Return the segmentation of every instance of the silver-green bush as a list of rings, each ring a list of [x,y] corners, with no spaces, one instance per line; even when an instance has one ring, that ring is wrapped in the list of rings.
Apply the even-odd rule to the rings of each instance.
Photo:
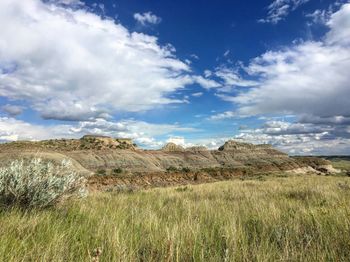
[[[51,162],[43,160],[39,158],[35,158],[28,161],[22,160],[16,160],[12,162],[7,166],[0,169],[0,205],[4,207],[18,206],[24,208],[43,208],[55,205],[60,201],[75,195],[81,196],[86,194],[85,183],[85,177],[78,175],[72,168],[71,161],[63,160],[60,165],[56,165]]]

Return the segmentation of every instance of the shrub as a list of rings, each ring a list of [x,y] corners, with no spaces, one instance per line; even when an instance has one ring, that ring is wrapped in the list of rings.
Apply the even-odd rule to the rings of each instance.
[[[60,201],[74,195],[78,195],[82,196],[86,193],[85,188],[85,179],[81,176],[71,169],[71,161],[63,160],[60,165],[55,165],[51,162],[43,160],[39,158],[35,158],[29,161],[19,160],[12,161],[7,167],[0,168],[0,205],[4,207],[18,206],[22,208],[43,208],[55,205]]]
[[[130,185],[118,185],[113,187],[112,187],[108,189],[107,188],[107,192],[124,193],[132,193],[136,191],[136,187],[134,187]]]
[[[166,168],[166,171],[170,173],[175,172],[179,171],[178,170],[177,168],[173,166],[170,166]]]
[[[98,169],[96,173],[98,175],[99,175],[103,176],[107,174],[107,171],[104,169]]]
[[[123,172],[123,170],[119,167],[114,169],[113,170],[113,174],[119,174]]]
[[[188,167],[183,167],[181,171],[184,173],[188,173],[192,170]]]
[[[178,192],[192,191],[194,190],[186,186],[183,187],[178,187],[174,190]]]

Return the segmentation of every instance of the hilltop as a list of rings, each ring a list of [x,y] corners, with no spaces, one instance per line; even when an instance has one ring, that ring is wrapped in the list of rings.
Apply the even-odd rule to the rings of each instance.
[[[37,141],[19,141],[1,144],[0,145],[0,152],[8,150],[8,151],[19,150],[31,151],[32,150],[56,151],[58,152],[86,150],[94,150],[117,149],[128,149],[132,150],[136,148],[136,146],[131,139],[127,138],[114,138],[106,136],[98,135],[86,135],[79,139],[56,139]]]

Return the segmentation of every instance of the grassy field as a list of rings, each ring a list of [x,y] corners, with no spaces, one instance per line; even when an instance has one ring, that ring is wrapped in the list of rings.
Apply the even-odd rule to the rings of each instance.
[[[333,162],[332,163],[333,167],[338,169],[342,170],[345,175],[348,172],[350,172],[350,157],[348,156],[335,156],[333,157],[327,157],[325,158],[329,160]]]
[[[271,177],[247,180],[238,180],[193,186],[156,189],[131,193],[100,193],[92,194],[86,199],[67,203],[63,206],[51,210],[24,212],[18,210],[0,211],[0,261],[92,261],[98,256],[99,261],[349,261],[350,255],[350,177],[305,176]],[[96,257],[95,248],[103,251]]]

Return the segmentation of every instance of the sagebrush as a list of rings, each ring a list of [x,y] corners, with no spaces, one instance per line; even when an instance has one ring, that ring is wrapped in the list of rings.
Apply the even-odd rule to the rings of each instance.
[[[64,160],[59,164],[55,164],[49,161],[45,161],[39,158],[35,158],[30,160],[17,160],[13,161],[7,166],[0,169],[0,206],[5,207],[18,206],[24,208],[43,208],[55,205],[60,201],[74,195],[82,195],[86,193],[85,186],[85,178],[72,169],[72,164],[70,161]]]

